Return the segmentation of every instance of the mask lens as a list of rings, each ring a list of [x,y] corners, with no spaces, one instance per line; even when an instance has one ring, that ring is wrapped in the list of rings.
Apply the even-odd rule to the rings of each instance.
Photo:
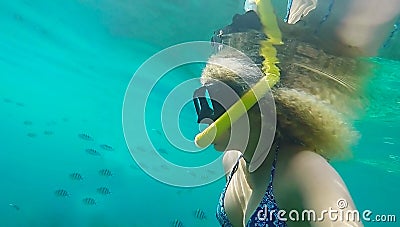
[[[237,100],[236,95],[230,88],[226,86],[222,86],[221,84],[213,84],[201,87],[195,91],[193,96],[193,100],[196,110],[198,117],[197,123],[201,123],[210,124],[215,121],[227,110],[219,101],[221,101],[228,107],[232,105]],[[215,98],[222,99],[217,101]]]
[[[218,119],[225,111],[226,113],[226,109],[218,102],[214,100],[210,100],[212,101],[212,105],[214,109],[214,112],[212,120],[214,121]]]
[[[214,112],[213,108],[212,107],[212,101],[210,101],[210,97],[208,95],[207,88],[203,86],[195,91],[193,96],[193,100],[194,104],[198,117],[197,123],[209,123],[208,121],[206,122],[204,121],[205,119],[209,119],[213,120]]]

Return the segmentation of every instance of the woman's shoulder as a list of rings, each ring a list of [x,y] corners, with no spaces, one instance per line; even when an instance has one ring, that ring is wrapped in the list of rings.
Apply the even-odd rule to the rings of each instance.
[[[330,209],[340,209],[351,212],[356,210],[353,200],[346,185],[336,170],[320,155],[312,151],[304,150],[294,153],[288,157],[286,169],[286,176],[291,179],[285,178],[286,181],[290,180],[292,185],[296,190],[302,202],[301,206],[304,209],[314,210],[316,214],[323,214],[324,211]],[[320,226],[362,226],[362,223],[356,220],[345,220],[345,223],[333,220],[325,219]],[[344,207],[340,207],[342,203],[347,205]]]
[[[300,150],[287,155],[286,162],[287,164],[286,169],[287,173],[294,177],[308,178],[313,175],[318,174],[327,176],[326,174],[330,175],[333,173],[337,174],[335,170],[328,162],[325,158],[313,151],[305,149],[306,150]]]
[[[331,164],[322,156],[310,150],[302,150],[294,153],[288,157],[286,171],[286,176],[288,176],[294,187],[297,188],[298,192],[306,202],[305,207],[320,207],[329,205],[334,206],[339,199],[344,198],[349,202],[353,203],[345,183],[339,174]]]
[[[326,187],[329,187],[330,184],[334,182],[340,182],[345,187],[343,180],[338,173],[324,157],[313,151],[299,147],[295,148],[291,147],[282,151],[283,155],[278,160],[278,172],[280,172],[279,180],[285,182],[290,182],[290,187],[296,188],[298,192],[302,194],[308,190],[317,191],[326,191]]]

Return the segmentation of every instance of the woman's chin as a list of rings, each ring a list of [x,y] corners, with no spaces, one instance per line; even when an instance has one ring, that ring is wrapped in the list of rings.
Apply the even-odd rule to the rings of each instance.
[[[219,144],[214,144],[214,149],[221,152],[225,151],[226,147],[227,146],[223,146]]]

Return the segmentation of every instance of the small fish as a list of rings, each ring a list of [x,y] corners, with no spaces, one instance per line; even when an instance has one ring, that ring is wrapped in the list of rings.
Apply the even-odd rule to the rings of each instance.
[[[37,134],[35,133],[29,132],[31,133],[27,133],[27,135],[28,137],[33,138],[37,137]]]
[[[115,149],[111,146],[106,144],[103,144],[99,146],[101,147],[99,148],[103,148],[101,149],[108,151],[112,151]]]
[[[206,219],[206,216],[204,211],[200,209],[196,209],[194,212],[195,219],[196,218],[200,220],[202,220]]]
[[[114,175],[113,174],[109,169],[102,169],[97,172],[102,176],[110,177]]]
[[[168,151],[166,149],[162,148],[158,148],[157,151],[160,153],[164,154],[168,154]]]
[[[97,150],[90,148],[89,148],[85,150],[88,154],[96,156],[101,156],[101,155]]]
[[[44,135],[48,135],[49,136],[54,134],[54,132],[49,130],[45,130],[43,133]]]
[[[179,219],[174,219],[171,223],[171,227],[183,227],[183,225],[182,221],[178,220]]]
[[[82,133],[78,135],[78,137],[84,140],[89,141],[94,141],[93,137],[90,136],[90,135],[83,133]]]
[[[6,103],[11,103],[13,101],[11,99],[5,98],[2,100]]]
[[[136,150],[143,152],[147,152],[147,150],[145,148],[141,147],[137,147]]]
[[[13,203],[11,203],[8,205],[18,211],[20,210],[20,207],[17,205]]]
[[[214,175],[216,172],[215,171],[211,169],[207,169],[207,171],[209,174]]]
[[[161,131],[160,131],[157,129],[154,128],[150,130],[159,135],[162,135]]]
[[[27,120],[23,122],[23,124],[29,126],[33,124],[32,121]]]
[[[108,195],[112,193],[111,192],[107,187],[99,187],[98,189],[97,187],[97,191],[96,189],[97,193],[104,195]]]
[[[56,196],[61,197],[69,197],[70,195],[66,190],[62,189],[59,189],[54,192]]]
[[[91,205],[89,206],[96,205],[96,200],[92,198],[88,197],[87,197],[83,199],[82,198],[82,202],[86,205]]]
[[[160,167],[165,170],[169,170],[170,168],[166,165],[164,164],[163,163]]]
[[[26,106],[25,105],[24,103],[18,102],[17,101],[16,105],[22,107]]]
[[[79,173],[75,172],[73,173],[72,173],[68,176],[73,180],[77,180],[78,181],[83,180],[83,176]]]

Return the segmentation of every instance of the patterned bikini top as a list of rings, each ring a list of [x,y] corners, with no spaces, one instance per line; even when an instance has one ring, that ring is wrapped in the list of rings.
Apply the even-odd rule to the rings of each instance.
[[[278,218],[278,213],[279,209],[275,200],[273,193],[273,181],[276,165],[277,157],[279,146],[275,149],[275,155],[270,175],[270,180],[268,186],[264,195],[259,205],[255,211],[251,216],[246,225],[248,227],[287,227],[286,223]],[[240,159],[243,156],[240,156],[234,166],[229,176],[226,184],[220,196],[219,203],[218,203],[216,216],[221,226],[226,227],[231,227],[232,225],[229,220],[225,211],[224,204],[224,200],[227,189],[230,182],[234,174],[238,168]]]

